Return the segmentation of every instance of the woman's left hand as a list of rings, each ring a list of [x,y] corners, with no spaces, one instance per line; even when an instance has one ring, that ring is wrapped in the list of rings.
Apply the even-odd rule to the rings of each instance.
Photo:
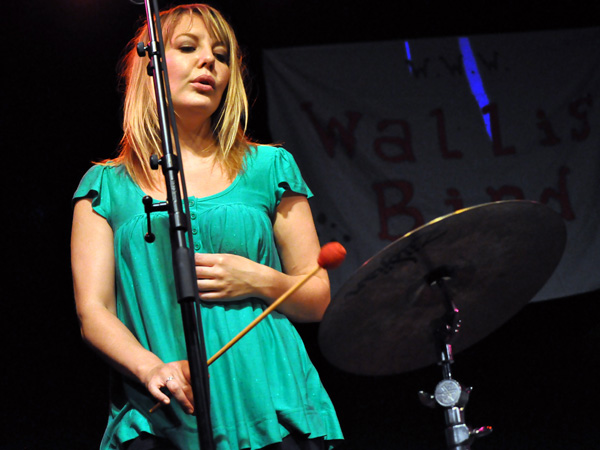
[[[262,299],[266,304],[271,304],[309,274],[317,266],[320,247],[311,212],[306,197],[301,195],[284,195],[278,207],[273,229],[276,242],[283,267],[283,272],[274,269],[241,256],[230,254],[195,254],[195,266],[200,300],[205,301],[233,301],[253,297]],[[330,290],[328,276],[326,270],[320,270],[277,307],[278,311],[296,322],[313,322],[321,320],[330,299]]]
[[[195,266],[200,299],[204,301],[232,301],[250,297],[261,297],[259,284],[261,278],[259,274],[265,267],[246,258],[231,254],[201,254],[195,253]]]

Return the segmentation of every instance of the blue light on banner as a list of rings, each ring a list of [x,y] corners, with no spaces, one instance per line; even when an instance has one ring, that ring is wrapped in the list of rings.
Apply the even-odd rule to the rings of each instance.
[[[463,64],[465,69],[465,73],[469,83],[472,92],[480,108],[480,110],[489,104],[488,98],[484,88],[483,82],[480,75],[475,58],[472,51],[469,38],[463,37],[459,39],[459,44],[463,57]],[[489,114],[483,114],[483,118],[488,134],[491,139],[491,127]]]
[[[410,50],[410,46],[408,41],[405,41],[406,60],[407,60],[408,64],[407,65],[410,73],[412,74],[411,54]]]

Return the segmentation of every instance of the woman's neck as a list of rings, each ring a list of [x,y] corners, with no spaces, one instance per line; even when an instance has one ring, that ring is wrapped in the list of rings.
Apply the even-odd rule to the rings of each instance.
[[[217,149],[216,141],[213,135],[212,129],[209,121],[204,122],[200,127],[196,124],[192,126],[186,126],[178,120],[177,128],[178,127],[179,144],[182,158],[187,159],[194,159],[198,158],[203,159],[213,159],[216,153]]]

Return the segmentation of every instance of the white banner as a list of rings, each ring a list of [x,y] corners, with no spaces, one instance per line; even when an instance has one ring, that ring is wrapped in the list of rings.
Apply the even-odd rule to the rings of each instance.
[[[269,125],[274,140],[283,144],[295,157],[315,197],[311,202],[321,242],[339,240],[349,252],[344,266],[330,273],[334,293],[363,262],[411,229],[462,208],[503,199],[525,199],[543,202],[559,213],[566,223],[568,235],[566,251],[555,273],[535,299],[563,297],[600,288],[600,240],[599,235],[600,181],[600,28],[559,31],[410,40],[267,50],[264,54],[264,70],[267,83]]]

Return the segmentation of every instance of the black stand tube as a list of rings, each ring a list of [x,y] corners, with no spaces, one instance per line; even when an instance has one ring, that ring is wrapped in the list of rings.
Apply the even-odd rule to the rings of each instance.
[[[170,92],[167,69],[164,63],[164,48],[157,0],[145,0],[148,29],[150,40],[147,46],[143,43],[138,43],[138,53],[141,57],[148,53],[150,60],[147,73],[153,77],[162,141],[163,157],[158,163],[162,168],[166,184],[167,200],[166,204],[158,204],[154,210],[167,209],[169,213],[173,268],[178,300],[181,306],[194,402],[194,410],[197,421],[200,446],[202,450],[215,450],[210,417],[210,406],[207,359],[199,310],[199,300],[194,265],[193,243],[189,218],[184,211],[189,211],[188,201],[183,174],[179,159],[179,144],[174,115],[171,105]],[[173,153],[171,130],[177,147],[177,154]],[[180,174],[184,192],[183,198],[179,184]],[[145,206],[147,211],[153,209],[151,202]],[[185,209],[181,206],[185,200]],[[156,160],[152,165],[156,168]]]

